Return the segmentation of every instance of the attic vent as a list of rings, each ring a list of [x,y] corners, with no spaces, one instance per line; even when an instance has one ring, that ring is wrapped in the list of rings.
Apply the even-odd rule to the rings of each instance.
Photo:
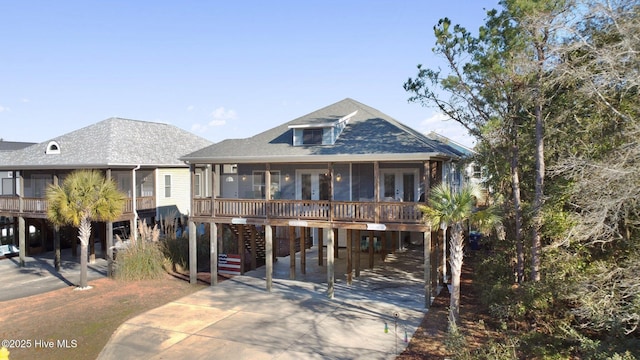
[[[45,152],[45,154],[60,154],[60,148],[59,144],[55,141],[50,141],[47,146],[47,148]]]

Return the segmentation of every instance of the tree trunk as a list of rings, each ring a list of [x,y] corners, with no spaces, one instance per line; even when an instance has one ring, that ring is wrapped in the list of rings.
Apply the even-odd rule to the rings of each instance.
[[[515,139],[512,147],[511,170],[512,184],[515,225],[516,258],[517,259],[516,266],[516,280],[520,285],[524,280],[524,249],[522,237],[522,216],[519,179],[519,148]]]
[[[535,158],[536,166],[535,189],[535,195],[533,207],[532,238],[532,252],[531,256],[532,264],[532,271],[531,276],[533,281],[540,281],[540,266],[541,236],[540,231],[542,224],[542,208],[544,191],[543,186],[545,172],[544,151],[544,141],[543,137],[544,133],[543,123],[542,106],[539,99],[534,109],[536,124],[535,128],[536,142],[536,147]],[[538,47],[538,58],[541,63],[544,59],[544,53]]]
[[[464,237],[461,224],[458,224],[453,227],[450,240],[450,251],[451,279],[450,308],[449,306],[449,320],[450,326],[454,325],[457,327],[459,323],[460,293],[460,287],[462,266],[464,253],[463,251],[464,241]]]
[[[88,288],[88,282],[87,278],[88,268],[88,244],[91,231],[91,223],[86,216],[83,216],[80,223],[79,232],[79,239],[81,244],[80,265],[80,283],[79,287],[82,289]]]

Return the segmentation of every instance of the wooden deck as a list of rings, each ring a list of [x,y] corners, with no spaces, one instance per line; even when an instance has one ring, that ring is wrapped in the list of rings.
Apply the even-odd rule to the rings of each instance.
[[[371,202],[337,201],[287,200],[239,199],[217,198],[212,202],[211,198],[193,199],[192,217],[202,221],[207,219],[222,222],[226,222],[239,218],[251,220],[260,223],[284,221],[301,221],[362,224],[377,223],[404,225],[422,225],[422,214],[416,207],[416,203],[402,202]]]
[[[16,197],[13,196],[9,197],[0,197],[0,214],[11,216],[24,216],[36,218],[45,218],[48,207],[48,201],[44,198],[36,198]],[[146,210],[155,209],[155,197],[136,197],[136,210]],[[133,199],[130,198],[126,200],[124,207],[123,215],[133,214]]]

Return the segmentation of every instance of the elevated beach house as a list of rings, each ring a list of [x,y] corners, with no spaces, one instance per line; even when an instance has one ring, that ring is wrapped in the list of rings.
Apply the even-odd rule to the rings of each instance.
[[[2,184],[0,196],[0,230],[2,245],[0,256],[15,256],[17,251],[23,265],[25,256],[67,247],[75,248],[77,236],[74,229],[64,228],[56,231],[46,218],[47,203],[45,195],[48,184],[62,183],[66,175],[77,169],[93,169],[103,172],[106,177],[115,180],[119,188],[128,197],[123,214],[116,222],[93,224],[91,254],[95,256],[93,244],[98,241],[103,245],[102,249],[111,249],[114,233],[125,237],[135,233],[136,219],[147,219],[150,224],[161,216],[186,216],[190,211],[189,191],[190,178],[188,165],[177,159],[182,155],[210,145],[209,141],[171,125],[118,118],[110,118],[97,123],[43,142],[0,152],[0,173]],[[59,250],[55,254],[59,262]]]
[[[442,266],[434,252],[436,241],[431,241],[431,228],[421,222],[421,214],[416,207],[434,185],[443,181],[455,187],[461,185],[462,179],[456,165],[467,153],[434,138],[430,138],[375,109],[352,99],[348,98],[248,138],[225,140],[180,157],[191,168],[191,210],[188,225],[194,229],[204,223],[210,228],[212,280],[215,284],[218,262],[214,259],[222,254],[239,254],[239,272],[254,268],[260,262],[266,265],[266,288],[271,289],[274,248],[284,239],[293,253],[299,250],[303,269],[306,249],[317,246],[319,264],[327,265],[328,293],[333,296],[334,260],[339,248],[347,251],[347,262],[354,250],[367,254],[372,266],[374,254],[390,253],[408,244],[425,244],[425,279],[430,285],[425,287],[430,291],[437,277],[437,267]],[[191,254],[190,265],[192,282],[196,281],[195,231],[190,231]],[[348,282],[351,278],[351,264],[348,265]]]

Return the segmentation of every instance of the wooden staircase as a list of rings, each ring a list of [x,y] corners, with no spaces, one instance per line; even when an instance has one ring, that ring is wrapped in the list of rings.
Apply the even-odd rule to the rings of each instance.
[[[246,225],[242,226],[238,225],[227,225],[236,237],[240,236],[240,229],[243,228],[244,230],[242,234],[245,248],[246,252],[251,253],[251,241],[252,231],[255,232],[256,255],[257,265],[259,267],[265,265],[266,251],[266,244],[265,235],[263,231],[259,231],[252,225]]]

